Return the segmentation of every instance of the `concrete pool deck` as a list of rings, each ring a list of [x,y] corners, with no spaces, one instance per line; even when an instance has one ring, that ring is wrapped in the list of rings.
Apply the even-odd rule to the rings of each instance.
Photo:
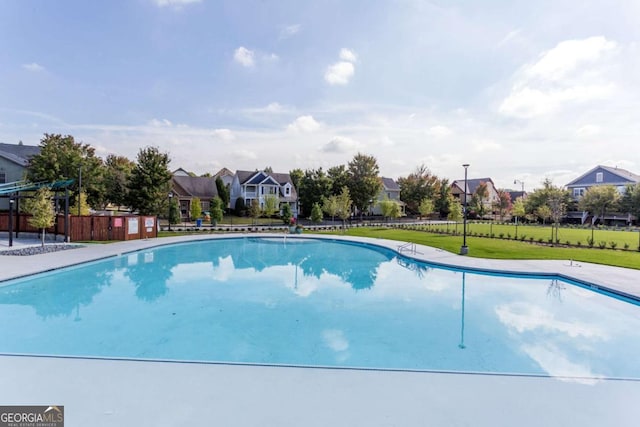
[[[0,356],[0,405],[47,404],[64,405],[68,425],[113,426],[163,426],[196,425],[247,426],[415,426],[422,425],[553,426],[568,425],[597,426],[606,425],[629,426],[638,424],[636,406],[640,396],[640,381],[626,380],[575,381],[569,379],[500,375],[389,371],[182,363],[48,357]],[[402,252],[414,258],[461,267],[561,275],[640,297],[640,271],[567,261],[516,261],[480,259],[460,256],[417,244],[414,253]],[[0,256],[0,281],[165,244],[222,237],[213,235],[199,235],[92,245],[77,249],[32,256]],[[350,237],[348,239],[398,249],[399,241]],[[275,237],[283,239],[282,234],[251,234],[223,237]],[[18,240],[16,247],[31,243]],[[342,236],[318,236],[338,240]]]

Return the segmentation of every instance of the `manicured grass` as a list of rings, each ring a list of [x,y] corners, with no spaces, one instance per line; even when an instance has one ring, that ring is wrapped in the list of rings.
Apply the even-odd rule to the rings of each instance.
[[[597,247],[602,243],[607,247],[611,247],[611,242],[615,242],[617,249],[623,249],[627,244],[629,249],[636,250],[638,249],[640,235],[637,231],[627,231],[623,229],[617,230],[609,230],[600,229],[596,227],[593,231],[594,246]],[[497,239],[502,233],[504,237],[509,236],[514,239],[516,235],[516,226],[513,224],[499,224],[471,222],[467,224],[467,231],[468,235],[472,233],[487,235],[493,234]],[[577,245],[588,246],[588,240],[592,235],[592,230],[589,228],[576,228],[560,227],[558,230],[558,237],[559,243],[564,244]],[[552,238],[552,229],[549,225],[545,226],[537,225],[518,225],[517,230],[518,239],[524,236],[527,241],[532,237],[536,243],[540,239],[546,243]],[[455,230],[455,224],[432,224],[424,227],[432,230],[451,231]],[[462,233],[462,224],[458,224],[457,229],[459,233]]]
[[[631,268],[640,270],[640,252],[607,249],[585,248],[554,247],[511,240],[492,239],[475,237],[467,237],[468,256],[495,259],[527,259],[556,260],[571,260]],[[410,242],[442,249],[454,253],[458,253],[463,240],[462,236],[457,236],[391,228],[372,228],[363,227],[349,229],[345,235],[378,238]],[[341,234],[339,231],[330,234]]]

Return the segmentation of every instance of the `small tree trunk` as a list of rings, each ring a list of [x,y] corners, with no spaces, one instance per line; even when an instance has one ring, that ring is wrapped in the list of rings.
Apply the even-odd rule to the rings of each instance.
[[[41,242],[42,248],[44,248],[45,240],[45,230],[43,227],[42,231]]]

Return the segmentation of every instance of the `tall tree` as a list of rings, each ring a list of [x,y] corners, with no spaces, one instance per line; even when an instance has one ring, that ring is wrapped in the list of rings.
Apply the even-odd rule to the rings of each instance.
[[[50,227],[54,224],[55,218],[55,212],[53,204],[53,193],[47,188],[44,187],[37,190],[33,199],[27,199],[27,203],[26,210],[32,215],[28,221],[30,225],[41,230],[41,242],[43,248],[44,246],[45,234],[46,228]]]
[[[335,217],[338,213],[339,209],[338,203],[339,203],[338,199],[338,195],[331,195],[330,197],[323,199],[322,210],[328,215],[332,217],[332,223],[335,219]],[[347,188],[346,186],[342,188]]]
[[[300,184],[302,179],[304,175],[304,173],[301,169],[297,168],[290,171],[289,174],[291,178],[292,182],[298,193],[299,195],[300,193]]]
[[[589,211],[592,215],[601,217],[603,223],[605,214],[611,210],[615,209],[620,198],[620,194],[614,186],[610,185],[603,185],[601,186],[595,186],[588,189],[580,200],[579,205],[582,210]]]
[[[309,217],[314,203],[321,201],[331,194],[331,184],[328,177],[322,168],[314,170],[310,169],[306,170],[300,182],[299,199],[301,211],[303,217]]]
[[[220,197],[214,197],[210,203],[211,213],[210,211],[212,225],[215,225],[223,219],[223,208],[222,210],[223,202]]]
[[[82,175],[82,188],[87,194],[89,204],[96,207],[104,205],[103,164],[101,159],[95,156],[95,149],[88,144],[76,143],[74,137],[70,135],[50,134],[45,134],[40,143],[40,153],[31,157],[27,171],[27,179],[34,182],[44,181],[49,182],[74,179],[74,183],[69,187],[75,199],[78,193],[78,179],[81,172]]]
[[[261,215],[262,214],[262,210],[257,199],[252,199],[248,211],[249,216],[253,219],[253,224],[255,224],[257,220]]]
[[[421,202],[418,208],[421,218],[424,217],[428,217],[434,210],[434,204],[432,200],[427,198],[426,198],[421,201]]]
[[[488,200],[489,194],[488,186],[486,182],[480,182],[476,188],[472,197],[472,205],[479,217],[483,218],[487,210],[486,205]]]
[[[434,174],[433,176],[426,165],[422,164],[416,168],[414,172],[405,177],[398,178],[398,184],[400,188],[400,199],[405,203],[408,211],[414,213],[418,213],[418,208],[422,200],[426,198],[433,200],[437,198],[436,196],[439,191],[442,184]]]
[[[342,192],[343,187],[348,186],[349,180],[349,175],[345,165],[341,165],[332,167],[327,170],[327,174],[331,182],[331,195],[338,195]]]
[[[636,217],[636,219],[640,219],[640,184],[633,185],[627,185],[619,203],[621,211],[625,213],[630,214]]]
[[[394,219],[400,216],[400,208],[398,202],[395,200],[391,200],[388,197],[378,202],[380,209],[382,214],[385,219],[390,218]]]
[[[538,208],[544,205],[548,205],[549,199],[555,195],[561,195],[562,201],[567,210],[572,210],[575,205],[575,202],[569,191],[564,190],[559,187],[554,185],[551,180],[547,178],[543,182],[543,187],[539,188],[528,194],[524,203],[526,212],[530,214],[537,212]]]
[[[172,175],[169,169],[170,159],[168,153],[161,153],[157,147],[147,147],[140,150],[137,156],[137,163],[131,174],[127,187],[128,192],[127,196],[128,204],[131,208],[138,211],[143,215],[160,215],[167,211],[167,197],[170,190],[170,183]]]
[[[201,218],[202,214],[201,200],[197,197],[193,197],[190,204],[190,214],[191,220],[196,220]]]
[[[277,196],[272,194],[264,196],[264,201],[263,212],[266,217],[270,217],[278,213],[279,209],[279,200]]]
[[[495,210],[497,210],[501,221],[503,220],[505,214],[511,210],[512,206],[510,193],[504,190],[498,190],[497,194],[498,196],[497,200],[494,205]]]
[[[228,187],[224,183],[221,177],[217,177],[215,181],[216,187],[218,194],[222,202],[222,208],[226,210],[229,206],[230,200],[230,191]]]
[[[358,210],[362,220],[363,214],[372,201],[377,199],[378,194],[383,186],[379,174],[379,166],[375,157],[359,153],[348,163],[349,182],[347,186],[349,189],[350,197],[354,205]]]
[[[436,187],[437,191],[436,197],[434,201],[434,208],[439,214],[440,218],[447,218],[453,203],[457,203],[453,197],[451,191],[451,187],[449,184],[449,180],[445,178],[438,180]]]
[[[342,191],[337,197],[337,213],[338,217],[342,220],[343,224],[343,229],[345,229],[345,221],[349,218],[351,214],[352,200],[350,196],[349,188],[345,186]]]
[[[107,156],[105,163],[104,175],[105,201],[113,204],[117,206],[122,206],[126,204],[127,198],[127,183],[136,164],[124,156],[117,156],[112,154]]]

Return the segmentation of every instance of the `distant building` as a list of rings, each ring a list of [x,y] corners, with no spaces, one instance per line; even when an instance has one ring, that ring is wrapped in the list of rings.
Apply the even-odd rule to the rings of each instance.
[[[21,143],[17,144],[12,144],[0,143],[0,185],[7,183],[24,180],[26,173],[28,164],[31,157],[40,153],[40,146],[35,146],[25,145]],[[8,210],[9,206],[8,198],[0,198],[0,210]]]
[[[574,199],[578,200],[590,188],[595,186],[610,185],[616,187],[620,194],[623,194],[627,185],[640,183],[640,175],[615,167],[611,167],[599,165],[570,182],[565,186],[571,193]]]
[[[284,203],[289,204],[293,215],[297,217],[298,208],[297,203],[297,192],[289,173],[271,173],[263,171],[242,171],[238,170],[235,174],[232,182],[230,194],[230,204],[231,209],[235,209],[237,200],[241,196],[244,200],[245,206],[250,206],[253,200],[257,200],[261,208],[264,207],[265,197],[269,195],[275,195],[279,200],[281,210]]]
[[[202,212],[206,212],[210,211],[210,201],[218,195],[215,179],[210,177],[194,177],[187,175],[180,174],[174,175],[172,178],[172,191],[174,199],[177,201],[182,221],[188,221],[190,217],[191,208],[194,198],[199,198]],[[182,172],[182,169],[177,170]]]
[[[482,201],[486,213],[492,213],[494,204],[498,201],[498,193],[494,183],[493,183],[492,179],[487,177],[488,178],[467,179],[467,186],[466,190],[467,204],[470,204],[472,198],[480,184],[486,183],[487,187],[487,196]],[[464,204],[465,185],[465,179],[460,180],[455,180],[451,185],[451,194],[462,204]]]
[[[381,177],[382,184],[382,188],[378,194],[377,198],[374,202],[369,211],[374,215],[382,215],[381,207],[378,202],[382,201],[387,199],[395,201],[399,204],[400,208],[401,215],[405,215],[405,210],[406,204],[400,200],[400,188],[397,182],[391,178]]]

